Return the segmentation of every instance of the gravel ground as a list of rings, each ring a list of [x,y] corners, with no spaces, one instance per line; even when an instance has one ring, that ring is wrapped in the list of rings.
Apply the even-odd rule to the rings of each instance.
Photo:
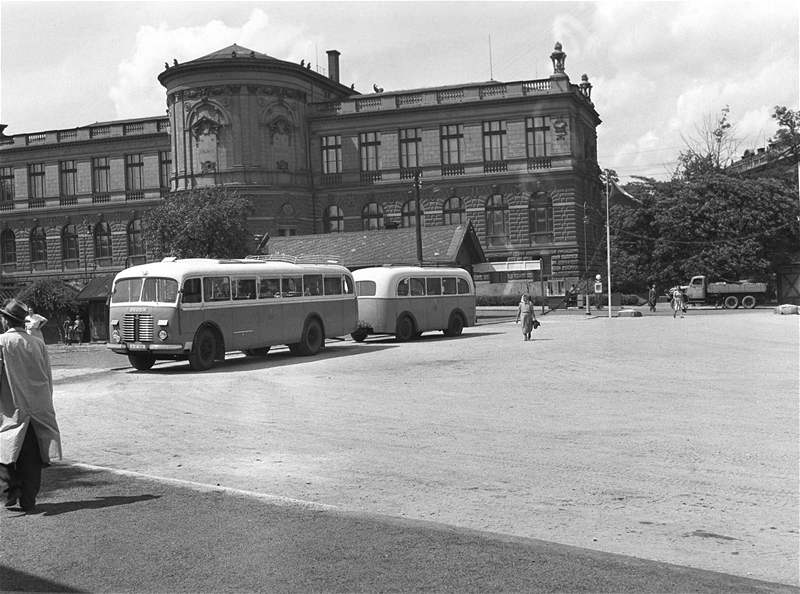
[[[263,361],[234,356],[208,373],[191,373],[184,363],[159,365],[145,374],[126,367],[126,360],[93,346],[52,347],[58,411],[67,458],[83,463],[321,503],[340,509],[377,513],[565,544],[794,585],[798,585],[798,316],[776,316],[766,310],[738,311],[690,310],[685,319],[674,319],[665,311],[639,318],[592,317],[574,313],[547,315],[532,342],[523,342],[519,327],[501,319],[466,330],[463,338],[446,339],[437,333],[403,345],[379,336],[362,343],[332,341],[318,358],[296,358],[277,348]]]

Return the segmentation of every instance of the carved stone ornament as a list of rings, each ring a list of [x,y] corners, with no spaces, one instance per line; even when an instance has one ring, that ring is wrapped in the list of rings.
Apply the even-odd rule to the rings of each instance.
[[[288,171],[289,167],[288,162],[284,160],[280,160],[276,162],[276,166],[279,171]]]
[[[554,132],[557,138],[561,141],[566,136],[568,129],[568,124],[566,120],[560,117],[554,119],[552,123]]]
[[[209,161],[204,161],[201,165],[201,174],[210,174],[216,172],[216,163]]]
[[[217,135],[221,125],[216,121],[205,115],[204,115],[192,124],[191,129],[196,139],[202,135]]]

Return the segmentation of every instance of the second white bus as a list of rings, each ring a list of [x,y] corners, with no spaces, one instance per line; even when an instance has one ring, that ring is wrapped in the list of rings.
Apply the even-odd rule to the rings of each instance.
[[[407,341],[427,331],[436,330],[442,331],[447,336],[459,336],[464,328],[475,325],[475,289],[473,280],[466,270],[459,268],[418,267],[410,266],[385,266],[360,269],[353,272],[358,300],[359,317],[357,330],[350,335],[355,341],[362,341],[370,334],[394,334],[399,341]]]
[[[206,370],[225,357],[226,351],[240,350],[251,356],[265,356],[272,345],[286,345],[296,354],[313,355],[324,347],[325,337],[346,336],[356,328],[357,305],[352,274],[342,266],[326,264],[298,264],[284,261],[189,259],[168,258],[163,261],[128,268],[115,276],[109,307],[110,331],[109,348],[117,353],[127,355],[131,365],[140,370],[150,369],[156,360],[188,360],[194,370]]]

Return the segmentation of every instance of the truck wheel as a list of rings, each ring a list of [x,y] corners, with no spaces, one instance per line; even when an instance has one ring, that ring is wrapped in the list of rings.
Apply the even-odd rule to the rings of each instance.
[[[129,353],[128,358],[131,365],[138,370],[143,371],[151,369],[155,362],[155,357],[151,353],[147,352],[148,353]]]
[[[395,334],[397,340],[405,342],[411,340],[416,334],[414,323],[410,316],[404,313],[397,322]]]
[[[448,328],[444,331],[444,335],[450,337],[456,337],[461,335],[464,327],[464,322],[460,314],[456,312],[452,312],[449,319]]]
[[[756,304],[756,298],[751,295],[746,295],[742,298],[741,303],[742,307],[747,309],[751,309],[755,308]]]
[[[739,301],[737,295],[729,295],[725,297],[723,304],[725,308],[730,309],[736,309],[739,305]]]
[[[317,354],[324,346],[324,332],[320,323],[317,319],[312,318],[306,321],[303,330],[300,343],[298,343],[297,354],[308,356]]]
[[[217,350],[216,338],[212,330],[206,327],[199,330],[195,336],[193,343],[192,349],[189,355],[189,364],[192,369],[198,371],[204,371],[209,369],[214,365],[215,357]]]

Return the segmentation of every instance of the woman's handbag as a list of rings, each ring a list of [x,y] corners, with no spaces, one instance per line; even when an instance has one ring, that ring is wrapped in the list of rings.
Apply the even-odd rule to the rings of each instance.
[[[538,319],[534,319],[533,322],[533,327],[534,329],[538,329],[540,326],[541,325]]]

